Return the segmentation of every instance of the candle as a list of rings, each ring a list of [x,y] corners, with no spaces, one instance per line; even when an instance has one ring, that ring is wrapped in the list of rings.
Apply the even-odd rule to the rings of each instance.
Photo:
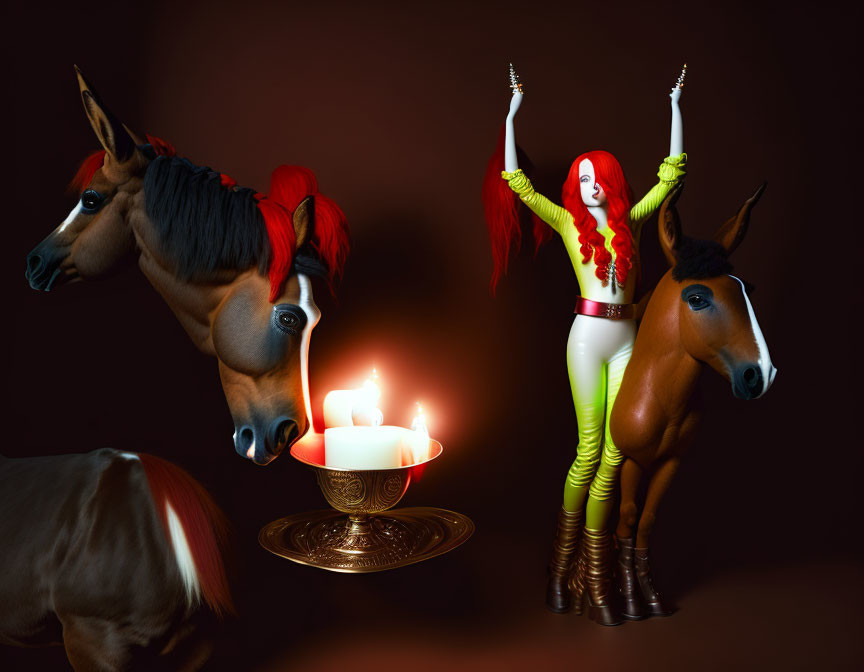
[[[429,459],[429,449],[430,439],[426,422],[425,414],[419,401],[417,404],[417,414],[412,421],[410,442],[413,461],[416,465]]]
[[[412,446],[413,432],[402,427],[384,426],[333,427],[325,429],[325,466],[349,469],[383,469],[403,466],[403,451],[410,450]]]
[[[356,398],[356,390],[332,390],[325,396],[323,404],[325,428],[336,427],[353,426],[352,413]]]
[[[375,426],[383,423],[383,415],[376,405],[381,394],[377,382],[378,377],[377,370],[373,369],[371,377],[364,382],[362,388],[353,390],[333,390],[326,395],[324,401],[324,420],[325,428],[336,427],[348,427],[358,425],[364,425]]]

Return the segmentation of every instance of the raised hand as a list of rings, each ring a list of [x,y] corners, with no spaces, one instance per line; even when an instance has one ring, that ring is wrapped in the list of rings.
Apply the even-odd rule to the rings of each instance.
[[[519,77],[512,63],[509,66],[510,87],[513,93],[511,98],[509,110],[505,123],[505,170],[508,172],[513,172],[517,170],[518,166],[514,127],[513,120],[517,111],[521,104],[523,96],[523,86]]]

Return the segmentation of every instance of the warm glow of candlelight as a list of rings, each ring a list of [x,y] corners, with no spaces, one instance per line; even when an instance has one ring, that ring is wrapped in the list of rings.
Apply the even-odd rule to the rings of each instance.
[[[417,413],[411,423],[412,435],[412,450],[414,463],[420,463],[429,459],[429,434],[426,422],[426,417],[421,403],[417,401]]]
[[[371,376],[365,380],[361,388],[356,391],[356,399],[352,411],[352,421],[354,425],[379,426],[383,424],[383,414],[377,406],[377,403],[381,396],[381,391],[378,382],[379,378],[376,368],[373,368]]]

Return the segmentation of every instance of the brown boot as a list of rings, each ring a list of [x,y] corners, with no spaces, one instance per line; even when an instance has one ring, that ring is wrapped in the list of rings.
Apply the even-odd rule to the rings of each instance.
[[[582,527],[584,516],[584,511],[570,512],[562,507],[559,513],[556,537],[553,546],[553,555],[549,570],[550,574],[547,588],[546,603],[548,608],[555,613],[564,613],[570,610],[571,604],[571,593],[568,585],[568,581],[572,567],[574,554]]]
[[[646,548],[642,549],[637,548],[635,551],[635,566],[638,582],[647,607],[648,614],[652,616],[667,616],[673,613],[673,610],[664,605],[659,594],[654,587],[651,572],[649,558],[649,549]]]
[[[571,593],[572,611],[577,614],[582,614],[582,609],[583,598],[585,591],[585,577],[587,573],[587,560],[584,537],[583,537],[579,546],[570,576],[568,584]]]
[[[587,565],[586,569],[585,582],[589,596],[589,618],[602,625],[609,626],[620,625],[623,621],[612,604],[611,575],[611,538],[607,530],[594,530],[586,527],[584,531],[584,541]]]
[[[619,538],[618,577],[619,590],[624,602],[622,616],[629,620],[641,620],[647,616],[641,595],[636,573],[634,553],[634,538]]]

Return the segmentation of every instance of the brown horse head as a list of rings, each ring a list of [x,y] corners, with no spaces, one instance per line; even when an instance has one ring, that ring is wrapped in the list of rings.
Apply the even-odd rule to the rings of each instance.
[[[26,276],[32,288],[47,291],[69,280],[102,278],[136,257],[145,276],[162,295],[199,349],[218,358],[223,388],[235,423],[235,451],[259,464],[266,464],[310,429],[311,416],[308,398],[307,358],[311,331],[320,316],[312,295],[310,275],[332,277],[341,270],[347,251],[347,227],[341,209],[318,192],[314,175],[305,168],[281,166],[274,171],[269,196],[236,186],[229,177],[175,156],[170,145],[150,136],[140,137],[118,121],[76,67],[84,109],[103,150],[85,160],[75,182],[81,197],[67,218],[27,256]]]
[[[734,396],[744,399],[754,399],[765,393],[772,383],[776,373],[749,297],[747,284],[731,274],[730,255],[742,241],[748,228],[750,212],[763,193],[764,184],[744,204],[737,214],[720,227],[712,241],[699,241],[684,236],[675,204],[681,192],[681,187],[677,188],[665,199],[659,214],[659,235],[662,249],[671,267],[658,284],[651,302],[667,312],[663,321],[671,329],[676,328],[681,347],[691,358],[708,364],[731,382]]]

